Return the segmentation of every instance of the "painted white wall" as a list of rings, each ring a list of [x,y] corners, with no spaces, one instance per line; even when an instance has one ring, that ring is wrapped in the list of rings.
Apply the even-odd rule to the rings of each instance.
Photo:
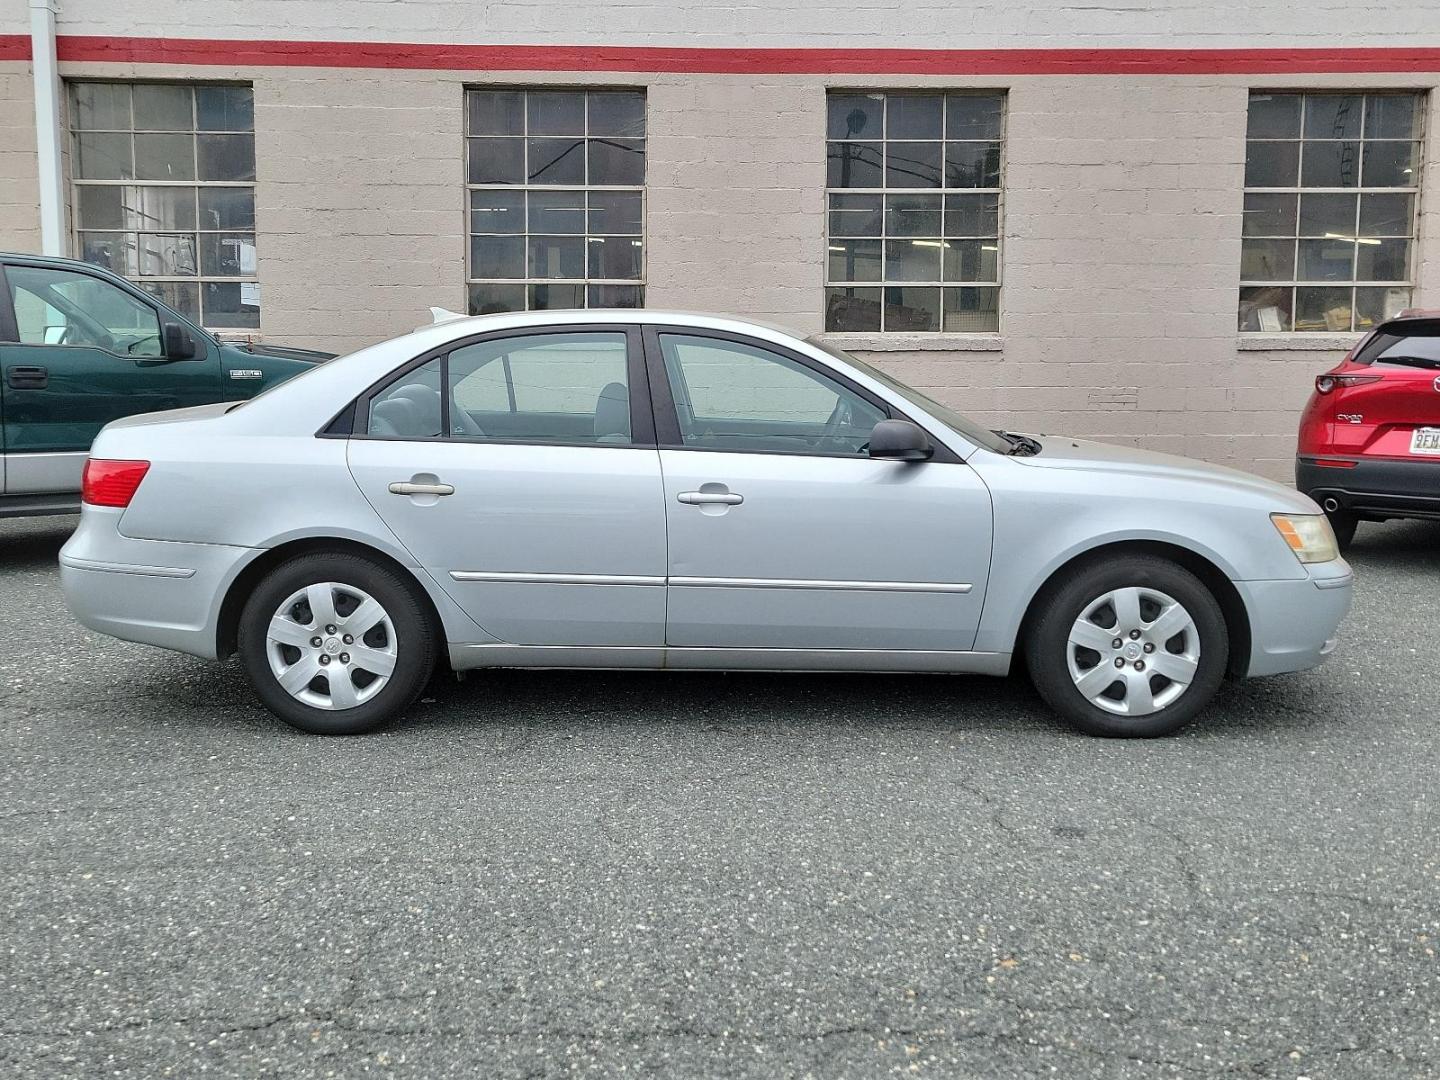
[[[1176,47],[1412,46],[1440,44],[1440,7],[1432,0],[1312,0],[1304,5],[1284,0],[1143,0],[1032,0],[967,3],[951,0],[756,0],[732,4],[695,0],[410,0],[63,0],[60,32],[97,35],[514,44],[606,44],[684,47],[892,47],[937,48]],[[3,0],[4,9],[24,1]]]

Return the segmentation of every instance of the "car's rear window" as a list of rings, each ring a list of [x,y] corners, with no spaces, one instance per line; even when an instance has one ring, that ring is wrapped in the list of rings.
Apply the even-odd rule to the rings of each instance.
[[[1394,365],[1433,368],[1440,368],[1440,319],[1403,325],[1394,325],[1380,330],[1366,342],[1354,359],[1356,363]]]

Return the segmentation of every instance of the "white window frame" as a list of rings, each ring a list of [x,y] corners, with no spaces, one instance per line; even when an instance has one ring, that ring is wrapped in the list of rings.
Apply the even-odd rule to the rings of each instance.
[[[70,238],[75,259],[84,261],[84,234],[179,233],[194,234],[200,246],[205,236],[231,236],[248,234],[254,242],[258,236],[258,222],[250,229],[205,229],[200,219],[198,205],[201,188],[225,188],[257,190],[257,180],[239,181],[200,180],[198,145],[202,134],[255,134],[253,121],[250,129],[199,131],[196,90],[212,86],[253,90],[252,84],[205,81],[177,83],[160,80],[81,79],[67,81],[67,103],[70,110],[69,137],[74,162],[71,168],[72,205]],[[177,181],[130,179],[89,179],[78,176],[78,141],[80,134],[123,134],[131,137],[133,164],[135,135],[181,134],[190,136],[194,179]],[[137,86],[182,86],[190,91],[191,123],[189,130],[165,129],[136,130],[133,113],[129,129],[78,128],[77,124],[76,87],[85,84],[126,85],[133,92]],[[152,187],[196,190],[196,228],[182,230],[174,229],[82,228],[79,206],[81,190],[88,187]],[[135,285],[217,333],[228,336],[252,336],[260,334],[260,327],[211,325],[205,318],[204,285],[208,283],[254,285],[257,293],[257,322],[263,323],[263,305],[259,302],[258,245],[256,273],[236,275],[203,274],[199,246],[195,252],[196,272],[192,275],[152,275],[124,273]],[[150,289],[149,285],[195,284],[199,311],[191,313],[172,303],[165,293]]]
[[[470,285],[520,286],[524,299],[524,307],[512,310],[558,310],[531,308],[531,295],[533,286],[578,286],[584,309],[605,307],[589,303],[590,287],[611,285],[638,288],[638,310],[645,306],[648,265],[648,172],[649,150],[648,96],[643,88],[628,86],[521,86],[493,85],[467,85],[464,127],[466,192],[465,196],[466,284],[468,310]],[[591,139],[589,109],[591,94],[628,93],[640,96],[645,107],[645,134],[640,136],[612,136],[616,138],[636,138],[644,144],[645,172],[640,185],[605,185],[589,183],[589,161],[586,153],[586,182],[578,185],[536,184],[529,182],[529,142],[531,138],[578,138],[587,149]],[[585,243],[585,276],[562,278],[529,276],[529,237],[557,235],[529,230],[528,198],[530,193],[579,193],[586,201],[586,230],[579,235]],[[586,97],[584,133],[574,136],[529,135],[529,94],[550,92],[581,94]],[[473,138],[521,140],[526,182],[518,184],[470,183],[470,157]],[[470,93],[505,92],[524,94],[521,108],[523,121],[521,133],[504,135],[470,131]],[[472,218],[473,193],[479,191],[518,193],[525,195],[524,232],[502,234],[475,232]],[[589,229],[589,196],[590,192],[637,193],[640,199],[640,234],[592,233]],[[526,273],[525,277],[501,278],[476,276],[473,264],[474,237],[488,235],[521,238]],[[590,277],[588,246],[591,238],[634,237],[641,248],[639,278]]]
[[[1362,333],[1375,324],[1360,325],[1356,299],[1357,288],[1407,289],[1413,302],[1421,206],[1421,179],[1424,169],[1427,95],[1423,92],[1400,90],[1391,91],[1344,88],[1328,88],[1304,90],[1252,90],[1250,96],[1293,96],[1301,99],[1298,137],[1292,138],[1246,138],[1246,162],[1251,143],[1295,143],[1299,160],[1295,186],[1244,187],[1243,195],[1262,194],[1296,195],[1296,220],[1292,235],[1245,234],[1242,225],[1242,243],[1247,240],[1288,240],[1292,242],[1292,277],[1284,280],[1258,280],[1243,277],[1243,266],[1238,289],[1262,288],[1289,289],[1291,301],[1290,326],[1277,330],[1237,328],[1240,334]],[[1367,146],[1376,142],[1417,143],[1417,155],[1413,171],[1414,183],[1405,187],[1346,186],[1303,187],[1303,148],[1305,143],[1330,143],[1353,142],[1359,145],[1359,179],[1363,181]],[[1300,200],[1305,195],[1342,194],[1356,196],[1356,216],[1351,235],[1355,240],[1350,277],[1343,280],[1316,280],[1300,278],[1300,240],[1321,238],[1300,236]],[[1360,245],[1366,241],[1360,236],[1359,219],[1364,195],[1371,194],[1411,195],[1411,218],[1408,234],[1384,237],[1408,240],[1407,273],[1402,281],[1381,281],[1357,278]],[[1358,96],[1362,99],[1360,133],[1352,138],[1330,138],[1306,136],[1305,130],[1307,103],[1310,97]],[[1299,288],[1350,289],[1350,325],[1344,329],[1296,328]],[[1369,99],[1377,97],[1412,97],[1418,105],[1417,133],[1413,139],[1367,138]],[[1236,292],[1237,320],[1240,293]]]
[[[994,335],[1000,331],[1003,274],[1004,196],[1008,133],[1008,93],[1000,88],[946,88],[864,89],[830,88],[826,95],[827,136],[826,140],[827,184],[825,191],[825,235],[826,239],[823,318],[828,316],[831,289],[878,289],[881,294],[881,327],[862,330],[825,327],[826,334],[909,335],[942,337]],[[941,199],[941,245],[950,240],[994,240],[995,272],[993,280],[944,281],[944,251],[941,255],[941,279],[932,281],[892,280],[888,277],[887,244],[893,240],[916,240],[909,236],[892,237],[888,230],[888,211],[883,198],[893,195],[928,195]],[[941,185],[936,187],[833,187],[828,185],[829,148],[847,142],[882,143],[881,172],[882,186],[886,175],[891,143],[929,142],[941,145]],[[999,144],[999,171],[996,187],[950,187],[945,184],[945,146],[951,143]],[[890,288],[940,288],[941,292],[939,325],[933,332],[886,328],[884,293]],[[829,106],[832,98],[849,96],[881,97],[885,100],[886,121],[881,138],[858,135],[851,139],[828,137]],[[925,97],[938,96],[946,99],[939,140],[892,138],[889,117],[890,100],[902,97]],[[996,139],[953,139],[946,136],[946,120],[951,97],[996,97],[1000,99],[1000,130]],[[879,195],[882,199],[880,235],[868,237],[831,236],[832,197],[836,195]],[[949,235],[945,227],[945,197],[956,195],[989,195],[996,199],[996,229],[994,237]],[[881,249],[881,277],[874,281],[849,281],[830,277],[830,257],[833,242],[852,239],[877,240]],[[992,327],[973,330],[946,329],[945,289],[994,289],[996,324]]]

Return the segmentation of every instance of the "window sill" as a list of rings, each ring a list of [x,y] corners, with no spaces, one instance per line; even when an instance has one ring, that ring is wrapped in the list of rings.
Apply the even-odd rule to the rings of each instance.
[[[1240,351],[1301,351],[1320,352],[1349,351],[1365,332],[1329,333],[1293,333],[1242,333],[1237,337],[1236,348]]]
[[[941,352],[950,351],[973,352],[1003,352],[1003,338],[997,334],[902,334],[825,333],[817,336],[825,343],[844,350],[874,352]]]

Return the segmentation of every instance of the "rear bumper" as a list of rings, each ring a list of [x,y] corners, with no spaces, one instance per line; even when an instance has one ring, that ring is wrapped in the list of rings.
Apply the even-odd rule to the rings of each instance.
[[[1411,517],[1440,517],[1440,456],[1433,461],[1361,458],[1340,456],[1298,456],[1296,462],[1296,487],[1331,512],[1342,511],[1365,515]],[[1353,469],[1319,465],[1319,461],[1356,461]],[[1334,500],[1334,508],[1325,505],[1327,498]]]
[[[70,611],[87,628],[121,639],[168,648],[212,659],[216,656],[217,627],[220,601],[229,582],[257,552],[246,547],[140,540],[123,537],[115,527],[121,512],[86,506],[78,528],[59,554],[61,585]]]
[[[1339,625],[1351,607],[1354,576],[1343,559],[1307,567],[1307,577],[1296,579],[1234,582],[1249,613],[1252,646],[1247,675],[1259,676],[1306,670],[1322,663],[1334,649]]]

